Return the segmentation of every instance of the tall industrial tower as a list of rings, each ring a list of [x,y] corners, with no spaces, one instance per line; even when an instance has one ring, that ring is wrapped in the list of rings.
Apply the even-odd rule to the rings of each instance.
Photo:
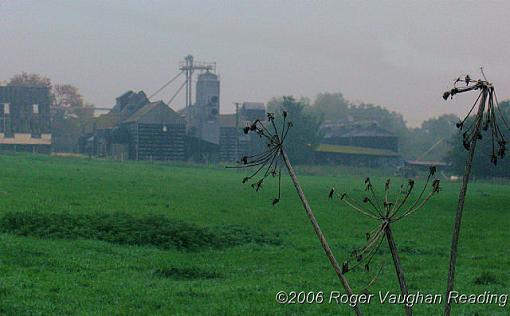
[[[219,150],[220,136],[220,83],[218,75],[216,75],[216,63],[195,62],[192,55],[187,55],[178,67],[186,77],[186,131],[188,135],[196,140],[195,144],[192,148],[193,155],[200,160],[206,160],[216,155]],[[195,102],[193,102],[192,90],[194,74],[197,70],[200,72],[196,78],[196,95]]]
[[[220,118],[219,114],[220,108],[220,82],[217,75],[208,70],[198,76],[196,87],[196,101],[194,107],[194,115],[197,120],[197,136],[201,139],[213,144],[219,145],[220,137]]]
[[[188,120],[187,130],[189,130],[191,121],[190,119],[192,115],[191,110],[193,104],[192,97],[193,74],[195,70],[209,71],[216,72],[216,64],[214,63],[194,62],[194,59],[192,55],[188,55],[184,57],[184,61],[180,62],[179,67],[180,70],[185,73],[186,81],[186,105],[186,115]]]

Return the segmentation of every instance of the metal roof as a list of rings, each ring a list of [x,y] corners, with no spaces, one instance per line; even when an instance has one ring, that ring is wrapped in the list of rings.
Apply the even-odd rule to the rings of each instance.
[[[333,153],[353,155],[364,155],[373,156],[396,157],[401,156],[396,152],[389,150],[373,148],[364,147],[348,146],[338,145],[324,144],[320,144],[315,150],[316,152]]]
[[[323,128],[325,138],[340,137],[396,137],[395,135],[388,131],[376,125],[364,126],[355,124],[353,125],[344,125],[332,126]]]
[[[170,123],[168,124],[179,123],[184,123],[184,118],[169,107],[165,103],[161,101],[156,102],[148,103],[141,108],[130,116],[130,117],[123,121],[123,123],[127,123],[138,122],[142,120],[148,120],[147,124],[148,123],[159,124]],[[159,108],[159,113],[154,113],[154,115],[150,115],[152,111],[158,111]]]

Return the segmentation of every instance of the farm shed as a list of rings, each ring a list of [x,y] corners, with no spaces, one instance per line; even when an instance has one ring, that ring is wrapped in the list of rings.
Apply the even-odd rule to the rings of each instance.
[[[147,104],[134,113],[134,114],[120,124],[119,135],[123,129],[128,141],[128,155],[129,159],[140,160],[184,160],[185,156],[185,132],[186,126],[184,118],[175,112],[162,101]]]
[[[339,164],[368,167],[374,167],[397,166],[401,161],[400,155],[393,151],[385,149],[339,145],[321,144],[315,149],[315,162],[321,164]]]
[[[104,157],[124,158],[122,151],[119,155],[116,154],[118,147],[113,144],[112,136],[114,129],[118,129],[120,123],[129,117],[146,104],[150,102],[143,91],[136,93],[131,90],[116,98],[116,103],[110,112],[99,116],[93,119],[86,127],[84,135],[80,138],[80,152],[93,156]]]
[[[82,138],[82,152],[90,155],[120,159],[145,160],[185,160],[185,121],[183,117],[174,111],[162,101],[150,102],[143,91],[138,92],[128,91],[116,99],[116,103],[110,112],[95,118],[87,128],[87,132]]]
[[[266,111],[263,103],[251,102],[244,102],[236,114],[224,114],[220,115],[220,161],[233,162],[239,160],[242,155],[251,155],[263,149],[264,144],[258,136],[253,134],[246,135],[241,131],[244,127],[251,124],[257,119],[265,122],[266,116]]]
[[[240,144],[239,139],[240,135],[239,128],[239,123],[236,114],[227,114],[223,115],[220,115],[220,161],[231,162],[235,161],[239,159],[239,148]]]
[[[386,130],[378,126],[378,124],[374,122],[356,122],[354,123],[328,125],[323,127],[324,137],[322,143],[349,146],[350,146],[385,149],[398,152],[398,137]]]
[[[315,159],[317,163],[337,164],[342,164],[364,166],[397,166],[402,161],[398,152],[398,137],[386,130],[380,127],[374,122],[351,122],[347,123],[333,123],[326,124],[321,128],[324,135],[320,145],[315,150]]]
[[[0,86],[0,149],[4,150],[25,151],[41,153],[50,153],[52,140],[50,125],[50,100],[48,88],[42,87],[8,86]]]

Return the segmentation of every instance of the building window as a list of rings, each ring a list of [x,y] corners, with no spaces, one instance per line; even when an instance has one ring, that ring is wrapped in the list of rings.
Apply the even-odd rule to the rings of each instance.
[[[12,127],[12,122],[10,117],[4,115],[3,126],[4,137],[7,138],[12,138],[14,137],[14,133]]]
[[[39,105],[37,104],[33,104],[32,108],[33,110],[33,114],[39,114]]]
[[[10,138],[14,137],[14,134],[12,128],[12,123],[10,115],[10,104],[8,103],[4,103],[3,106],[2,128],[2,130],[5,138]]]
[[[162,130],[163,132],[167,132],[167,130],[168,130],[166,125],[163,125]]]

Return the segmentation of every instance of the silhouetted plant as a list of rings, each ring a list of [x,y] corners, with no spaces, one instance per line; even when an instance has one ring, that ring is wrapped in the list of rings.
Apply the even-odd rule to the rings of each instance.
[[[463,133],[463,146],[468,152],[472,145],[476,145],[476,140],[482,138],[482,131],[486,132],[490,130],[492,145],[492,151],[490,159],[493,164],[497,164],[498,157],[503,159],[506,149],[506,141],[499,125],[503,123],[508,130],[509,126],[499,108],[496,93],[492,84],[483,80],[473,80],[467,75],[462,81],[459,77],[455,82],[455,86],[460,81],[467,83],[465,87],[455,87],[443,94],[443,99],[453,98],[453,96],[459,93],[475,90],[481,90],[476,100],[463,120],[459,121],[456,125]],[[468,120],[477,104],[479,105],[478,112],[474,120]]]
[[[508,124],[500,111],[495,90],[492,84],[483,76],[485,80],[472,80],[468,74],[463,78],[459,78],[455,81],[454,86],[451,90],[444,92],[443,97],[446,100],[460,93],[471,91],[480,90],[480,93],[464,119],[457,124],[458,128],[463,131],[463,146],[469,152],[466,160],[463,179],[460,191],[459,196],[454,225],[451,247],[449,269],[446,295],[453,291],[459,238],[464,204],[468,184],[473,162],[477,140],[482,139],[482,133],[490,130],[490,134],[492,142],[491,162],[496,165],[498,158],[504,158],[506,147],[506,142],[501,131],[501,121],[509,129]],[[451,302],[445,299],[445,315],[450,315],[451,311]],[[478,104],[478,108],[474,120],[468,119]],[[459,82],[463,82],[466,86],[456,87]],[[466,122],[471,122],[467,127]]]
[[[256,120],[251,124],[243,129],[244,133],[255,133],[266,140],[266,149],[261,153],[250,156],[243,156],[238,163],[239,165],[231,168],[255,168],[255,171],[241,181],[247,183],[251,182],[251,186],[258,192],[261,188],[266,178],[271,177],[278,177],[278,193],[272,202],[273,206],[281,200],[281,173],[282,165],[286,167],[299,197],[323,248],[341,283],[349,296],[353,295],[352,290],[322,231],[309,204],[299,183],[295,172],[285,150],[284,144],[290,129],[293,125],[291,121],[287,121],[287,111],[282,111],[283,119],[281,128],[278,128],[273,113],[268,113],[266,122]],[[362,315],[358,305],[351,306],[357,315]]]
[[[278,177],[278,195],[273,199],[272,204],[275,205],[280,201],[281,195],[281,168],[283,157],[283,144],[292,125],[292,122],[287,122],[287,112],[283,112],[283,123],[280,131],[277,127],[274,118],[274,114],[270,113],[267,114],[267,121],[272,125],[268,128],[258,119],[254,121],[251,125],[244,127],[243,132],[246,134],[253,132],[266,139],[266,148],[263,152],[250,156],[243,156],[238,162],[239,166],[228,168],[243,168],[256,167],[255,171],[250,175],[243,178],[242,183],[246,183],[255,180],[251,183],[251,187],[258,191],[261,189],[265,179],[269,177]]]
[[[379,197],[369,177],[365,179],[365,191],[369,194],[364,197],[362,201],[358,202],[346,193],[337,196],[351,208],[361,214],[380,223],[371,231],[366,233],[366,243],[363,247],[356,249],[352,252],[350,260],[344,262],[343,267],[343,272],[345,273],[358,267],[363,266],[366,272],[370,272],[370,264],[380,248],[385,238],[387,240],[393,261],[402,294],[406,296],[409,294],[404,274],[391,228],[392,224],[412,214],[422,208],[430,199],[435,194],[439,192],[439,188],[440,180],[436,179],[432,181],[431,180],[436,171],[436,167],[431,167],[425,185],[415,200],[411,202],[411,195],[415,186],[414,180],[410,179],[406,185],[401,185],[398,193],[394,201],[389,200],[391,180],[387,179],[385,185],[384,196]],[[365,289],[366,290],[372,285],[382,271],[383,265],[378,272]],[[406,315],[412,315],[412,307],[405,305]],[[334,188],[329,192],[329,197],[332,198],[334,193]],[[427,188],[431,186],[431,190],[426,194]],[[349,263],[355,261],[354,265]]]

